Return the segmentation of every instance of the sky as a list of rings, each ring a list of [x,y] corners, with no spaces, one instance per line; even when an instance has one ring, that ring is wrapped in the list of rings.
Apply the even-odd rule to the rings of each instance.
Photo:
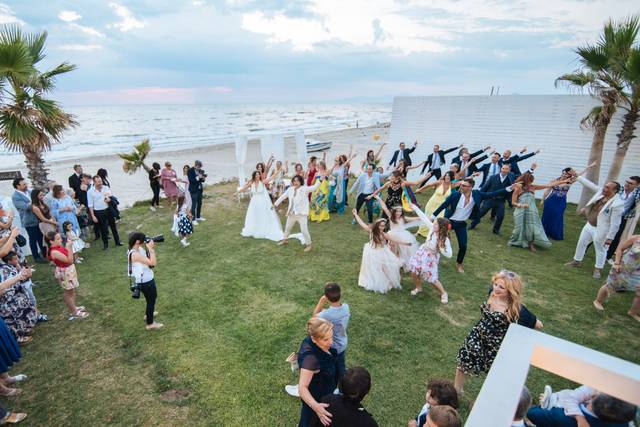
[[[605,20],[620,19],[640,11],[637,0],[394,0],[81,0],[0,0],[0,24],[19,25],[26,32],[48,31],[47,57],[41,66],[44,70],[67,60],[79,68],[58,80],[54,97],[66,105],[245,103],[390,102],[394,96],[486,95],[499,86],[500,94],[560,94],[567,90],[554,88],[554,78],[577,67],[573,48],[596,41]]]

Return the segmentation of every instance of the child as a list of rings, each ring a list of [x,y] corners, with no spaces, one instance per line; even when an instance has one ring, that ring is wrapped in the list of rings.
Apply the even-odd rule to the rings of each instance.
[[[337,283],[329,282],[324,286],[324,294],[319,300],[313,312],[313,316],[320,317],[333,323],[333,342],[332,346],[337,352],[337,366],[336,368],[338,384],[346,371],[345,355],[348,339],[346,331],[350,317],[350,312],[349,305],[341,303],[341,288]],[[327,303],[329,306],[324,308]]]
[[[532,400],[531,396],[527,387],[525,386],[522,391],[520,398],[514,417],[511,427],[527,427],[524,420],[528,410],[531,406]]]
[[[74,262],[80,264],[84,259],[80,257],[79,254],[85,247],[85,243],[76,233],[73,228],[73,224],[69,221],[65,221],[63,224],[63,228],[67,242],[72,242],[72,248],[73,252]]]
[[[462,420],[456,409],[446,405],[439,405],[432,408],[427,417],[425,426],[436,427],[462,427]]]
[[[446,405],[452,408],[457,409],[459,405],[458,395],[452,382],[447,380],[439,379],[435,379],[428,382],[426,396],[426,402],[415,420],[410,420],[408,423],[408,427],[422,427],[428,425],[426,422],[428,416],[431,408],[440,405]]]
[[[627,427],[629,422],[634,419],[637,407],[634,405],[602,393],[584,385],[573,390],[563,390],[553,394],[550,386],[546,386],[545,391],[540,397],[540,406],[534,406],[527,412],[527,418],[538,427],[552,427],[558,425],[570,425],[570,423],[579,427]]]
[[[21,266],[18,256],[15,252],[11,251],[3,257],[2,256],[2,260],[5,264],[5,268],[13,275],[19,275],[24,268],[29,268],[22,265]],[[38,322],[43,322],[48,320],[47,316],[39,311],[37,307],[37,301],[34,294],[32,289],[33,285],[31,278],[29,278],[21,283],[27,294],[31,303],[35,308],[36,313]]]
[[[177,226],[180,237],[182,237],[181,243],[185,248],[191,244],[187,241],[187,237],[193,233],[192,215],[189,208],[185,202],[185,198],[184,194],[180,194],[178,198],[176,213],[177,217]]]
[[[83,306],[76,306],[76,290],[79,286],[76,268],[75,267],[72,252],[72,242],[68,240],[66,247],[61,245],[63,244],[61,234],[54,231],[49,231],[45,237],[45,241],[48,246],[48,258],[56,265],[54,276],[59,283],[63,290],[63,299],[68,308],[70,315],[69,320],[84,319],[90,315]]]
[[[413,256],[409,262],[409,269],[412,273],[412,277],[416,288],[410,292],[413,297],[422,291],[421,278],[434,285],[440,294],[442,304],[448,304],[448,295],[439,280],[438,273],[438,265],[441,253],[450,259],[452,252],[450,240],[448,236],[450,225],[449,220],[445,218],[437,218],[433,223],[416,205],[411,204],[412,209],[428,227],[430,231],[425,241]]]

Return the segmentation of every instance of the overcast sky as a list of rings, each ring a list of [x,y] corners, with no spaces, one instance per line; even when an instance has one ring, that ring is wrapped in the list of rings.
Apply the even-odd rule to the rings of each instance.
[[[449,95],[488,94],[493,86],[500,86],[500,94],[539,94],[566,93],[553,87],[554,78],[577,67],[572,49],[582,43],[595,41],[605,20],[640,12],[637,0],[539,0],[457,0],[453,1],[373,0],[307,0],[289,1],[267,0],[104,0],[18,0],[0,2],[0,23],[21,25],[25,31],[48,31],[47,66],[67,60],[80,68],[59,80],[55,96],[68,105],[170,103],[260,103],[362,101],[390,101],[395,95]]]

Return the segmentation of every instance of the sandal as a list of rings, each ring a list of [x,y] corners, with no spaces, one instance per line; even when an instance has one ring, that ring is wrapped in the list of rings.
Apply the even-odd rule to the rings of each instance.
[[[25,344],[31,342],[33,338],[31,337],[33,336],[25,336],[17,338],[17,342],[20,344]]]
[[[19,375],[11,376],[10,376],[8,381],[5,383],[9,384],[13,384],[15,383],[24,381],[28,379],[28,376],[23,374],[17,374]]]
[[[5,418],[0,421],[0,424],[16,424],[20,422],[26,418],[27,414],[26,413],[22,413],[10,412],[5,417]]]

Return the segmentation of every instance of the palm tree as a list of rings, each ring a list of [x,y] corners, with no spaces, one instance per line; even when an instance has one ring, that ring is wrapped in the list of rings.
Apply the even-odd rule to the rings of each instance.
[[[135,145],[132,153],[118,154],[119,157],[124,160],[123,166],[123,170],[128,174],[132,174],[136,173],[141,166],[145,171],[149,172],[150,168],[145,164],[145,160],[151,150],[151,147],[149,139],[144,139],[140,144]]]
[[[628,57],[621,70],[621,73],[629,92],[625,94],[623,108],[626,112],[623,118],[623,125],[621,131],[617,135],[618,139],[612,163],[607,178],[608,181],[613,181],[618,179],[622,166],[632,139],[635,138],[634,132],[636,128],[635,125],[638,121],[640,116],[640,47],[634,47],[629,53]]]
[[[617,61],[620,61],[620,53],[624,51],[624,47],[631,48],[634,39],[633,26],[637,27],[637,21],[630,19],[624,22],[616,23],[610,21],[605,24],[603,31],[598,42],[594,45],[587,44],[575,50],[580,64],[580,68],[571,73],[564,74],[555,80],[556,87],[561,84],[580,91],[586,88],[589,93],[603,104],[595,107],[581,120],[581,126],[593,129],[594,133],[589,156],[588,164],[595,163],[595,167],[589,169],[586,178],[598,184],[600,172],[600,168],[607,129],[616,110],[624,98],[624,85],[618,72]],[[582,208],[592,195],[592,191],[584,187],[578,206],[578,210]],[[633,35],[630,42],[630,35]]]
[[[24,35],[18,26],[5,26],[0,29],[0,143],[12,151],[18,151],[24,154],[29,176],[33,186],[43,188],[47,186],[47,172],[43,155],[54,143],[59,142],[63,132],[77,124],[72,115],[64,112],[56,101],[43,97],[54,88],[55,77],[76,69],[75,65],[64,62],[51,70],[42,73],[35,67],[44,57],[44,47],[47,37],[47,32]]]

